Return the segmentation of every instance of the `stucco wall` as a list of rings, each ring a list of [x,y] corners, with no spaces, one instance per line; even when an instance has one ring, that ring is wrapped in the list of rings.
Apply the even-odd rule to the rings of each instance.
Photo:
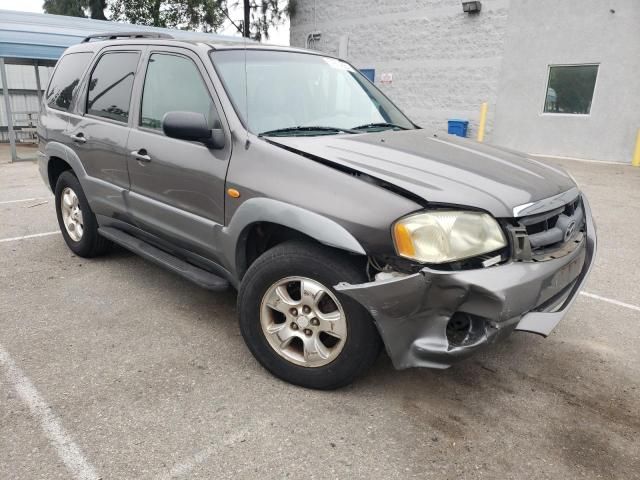
[[[376,84],[418,124],[433,131],[446,132],[446,120],[452,118],[470,119],[471,136],[475,136],[481,102],[489,101],[488,140],[491,135],[509,5],[509,0],[483,0],[481,15],[471,15],[463,13],[460,0],[350,0],[298,0],[297,14],[291,19],[291,45],[304,47],[308,33],[319,31],[322,35],[318,49],[335,55],[339,55],[341,37],[348,37],[347,51],[341,55],[359,68],[376,68]],[[393,73],[392,85],[381,85],[380,80],[381,73]]]
[[[533,153],[625,162],[630,162],[637,130],[640,126],[640,0],[582,0],[578,1],[538,0],[513,0],[508,24],[502,72],[500,78],[494,135],[492,139],[495,143]],[[543,114],[549,64],[600,63],[590,114],[586,116]]]
[[[308,33],[318,31],[323,35],[317,49],[344,57],[359,68],[375,68],[377,84],[418,124],[433,131],[445,132],[447,118],[463,118],[471,121],[470,137],[475,137],[481,102],[490,102],[486,141],[531,153],[623,162],[630,162],[640,118],[640,0],[483,0],[480,15],[463,14],[460,0],[354,0],[347,2],[336,0],[298,0],[298,12],[291,20],[291,45],[304,47]],[[600,63],[591,111],[588,116],[543,114],[549,64]],[[380,84],[381,73],[393,73],[393,84]],[[341,39],[347,50],[340,52]]]

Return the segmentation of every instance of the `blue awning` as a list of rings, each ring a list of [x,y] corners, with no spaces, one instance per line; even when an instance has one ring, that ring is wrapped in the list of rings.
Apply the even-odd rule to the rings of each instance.
[[[27,60],[41,60],[56,61],[69,46],[80,42],[89,35],[110,32],[151,31],[149,32],[167,33],[177,38],[191,39],[214,42],[219,41],[240,41],[239,37],[227,36],[145,26],[75,17],[4,10],[0,10],[0,56],[6,59]]]

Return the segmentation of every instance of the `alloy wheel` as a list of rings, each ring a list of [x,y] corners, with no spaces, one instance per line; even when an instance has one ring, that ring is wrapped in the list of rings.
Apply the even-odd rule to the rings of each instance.
[[[264,295],[261,304],[260,320],[263,332],[270,346],[282,357],[295,364],[306,367],[321,367],[335,360],[343,349],[347,336],[347,325],[344,311],[338,299],[327,287],[310,278],[293,276],[281,279],[270,286]]]
[[[64,225],[68,235],[72,240],[76,242],[80,241],[84,232],[83,215],[79,203],[78,195],[69,187],[65,187],[61,195],[60,200],[61,212]]]

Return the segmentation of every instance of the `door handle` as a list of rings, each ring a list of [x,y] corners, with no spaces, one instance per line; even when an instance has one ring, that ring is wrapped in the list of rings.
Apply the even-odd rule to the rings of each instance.
[[[146,153],[148,152],[144,149],[139,149],[141,150],[130,152],[130,155],[140,162],[145,163],[151,162],[151,157]]]
[[[79,143],[86,143],[87,139],[85,137],[83,133],[79,133],[75,135],[70,135],[70,137],[74,142]]]

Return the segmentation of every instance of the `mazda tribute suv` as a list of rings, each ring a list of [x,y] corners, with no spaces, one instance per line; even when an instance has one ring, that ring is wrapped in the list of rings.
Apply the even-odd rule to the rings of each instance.
[[[58,62],[44,96],[39,126],[39,170],[54,194],[58,221],[66,244],[77,256],[92,257],[105,253],[113,242],[209,290],[238,289],[237,308],[241,332],[254,357],[276,377],[306,387],[328,389],[347,385],[371,366],[383,345],[396,368],[421,367],[446,368],[519,330],[547,336],[565,315],[590,271],[596,248],[596,233],[587,199],[567,173],[516,152],[451,136],[434,135],[417,126],[351,64],[319,52],[249,43],[178,40],[163,34],[97,34],[68,49]]]

